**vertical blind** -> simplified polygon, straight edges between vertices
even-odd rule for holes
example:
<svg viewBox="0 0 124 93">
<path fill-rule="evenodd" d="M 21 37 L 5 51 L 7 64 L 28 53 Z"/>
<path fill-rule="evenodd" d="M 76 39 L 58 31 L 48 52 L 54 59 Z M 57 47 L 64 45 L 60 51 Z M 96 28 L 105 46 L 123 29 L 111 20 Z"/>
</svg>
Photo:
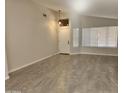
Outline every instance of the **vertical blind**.
<svg viewBox="0 0 124 93">
<path fill-rule="evenodd" d="M 117 38 L 118 34 L 117 36 L 118 31 L 117 30 L 117 26 L 112 26 L 110 27 L 102 27 L 86 28 L 82 28 L 82 37 L 81 44 L 82 42 L 82 47 L 117 47 Z M 73 45 L 74 47 L 78 47 L 79 45 L 79 28 L 78 31 L 75 29 L 73 29 Z"/>
<path fill-rule="evenodd" d="M 73 31 L 73 47 L 78 47 L 79 45 L 79 28 L 74 28 Z"/>
</svg>

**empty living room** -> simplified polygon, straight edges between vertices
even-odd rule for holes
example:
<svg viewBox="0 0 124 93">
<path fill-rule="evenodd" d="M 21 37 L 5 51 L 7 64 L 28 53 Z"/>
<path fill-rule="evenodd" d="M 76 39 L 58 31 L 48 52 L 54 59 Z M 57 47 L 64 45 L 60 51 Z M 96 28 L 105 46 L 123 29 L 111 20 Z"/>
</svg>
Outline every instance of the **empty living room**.
<svg viewBox="0 0 124 93">
<path fill-rule="evenodd" d="M 5 0 L 5 81 L 5 93 L 118 93 L 118 0 Z"/>
</svg>

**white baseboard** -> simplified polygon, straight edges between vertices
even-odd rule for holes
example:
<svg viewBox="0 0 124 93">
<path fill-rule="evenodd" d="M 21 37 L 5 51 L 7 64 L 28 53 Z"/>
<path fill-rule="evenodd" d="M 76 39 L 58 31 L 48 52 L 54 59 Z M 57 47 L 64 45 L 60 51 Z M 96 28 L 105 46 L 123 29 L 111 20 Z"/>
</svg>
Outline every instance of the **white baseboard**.
<svg viewBox="0 0 124 93">
<path fill-rule="evenodd" d="M 70 55 L 77 55 L 82 53 L 70 53 Z"/>
<path fill-rule="evenodd" d="M 31 65 L 43 60 L 44 60 L 48 58 L 58 54 L 58 53 L 58 52 L 51 55 L 45 57 L 34 61 L 30 63 L 17 68 L 10 70 L 9 73 L 11 73 L 21 69 Z"/>
<path fill-rule="evenodd" d="M 70 53 L 70 55 L 74 55 L 81 54 L 94 55 L 98 55 L 111 56 L 119 56 L 116 54 L 110 54 L 98 53 L 92 53 L 86 52 L 83 52 L 79 53 Z"/>
<path fill-rule="evenodd" d="M 7 76 L 6 75 L 5 80 L 8 80 L 9 78 L 9 76 Z"/>
</svg>

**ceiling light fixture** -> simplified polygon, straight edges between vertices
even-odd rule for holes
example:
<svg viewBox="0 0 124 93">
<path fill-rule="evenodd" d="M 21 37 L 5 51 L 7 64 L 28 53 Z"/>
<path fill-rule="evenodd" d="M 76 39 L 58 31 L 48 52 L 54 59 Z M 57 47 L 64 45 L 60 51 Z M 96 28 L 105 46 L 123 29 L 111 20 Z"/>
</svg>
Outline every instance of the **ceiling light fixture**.
<svg viewBox="0 0 124 93">
<path fill-rule="evenodd" d="M 58 13 L 59 13 L 58 24 L 61 25 L 60 16 L 61 18 L 61 10 L 59 10 Z"/>
<path fill-rule="evenodd" d="M 88 9 L 89 5 L 89 4 L 88 0 L 75 0 L 72 5 L 73 9 L 77 12 L 79 13 L 84 12 Z"/>
</svg>

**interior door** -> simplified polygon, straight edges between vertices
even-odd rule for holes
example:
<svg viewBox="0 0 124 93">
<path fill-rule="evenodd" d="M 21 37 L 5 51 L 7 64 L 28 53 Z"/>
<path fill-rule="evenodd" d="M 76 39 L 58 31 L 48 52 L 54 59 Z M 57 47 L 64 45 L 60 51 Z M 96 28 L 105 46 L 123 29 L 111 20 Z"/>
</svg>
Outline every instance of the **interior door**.
<svg viewBox="0 0 124 93">
<path fill-rule="evenodd" d="M 65 27 L 60 27 L 59 30 L 59 52 L 62 53 L 69 53 L 70 51 L 69 52 L 70 48 L 69 37 L 70 36 L 69 33 L 69 27 L 67 26 Z"/>
</svg>

